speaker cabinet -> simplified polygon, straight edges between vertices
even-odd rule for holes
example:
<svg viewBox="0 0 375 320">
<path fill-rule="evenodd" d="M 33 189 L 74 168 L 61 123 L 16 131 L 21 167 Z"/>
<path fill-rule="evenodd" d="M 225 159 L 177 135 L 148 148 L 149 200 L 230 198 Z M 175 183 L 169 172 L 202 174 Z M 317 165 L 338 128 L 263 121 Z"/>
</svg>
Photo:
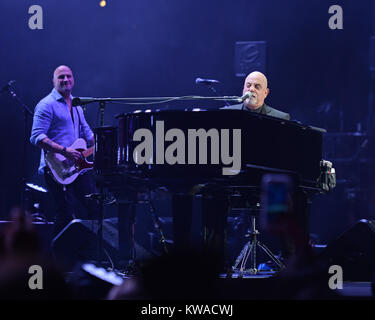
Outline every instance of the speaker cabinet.
<svg viewBox="0 0 375 320">
<path fill-rule="evenodd" d="M 118 218 L 103 219 L 103 232 L 102 250 L 99 254 L 98 247 L 98 238 L 97 236 L 98 224 L 96 220 L 86 220 L 76 219 L 71 221 L 52 241 L 52 248 L 57 260 L 62 263 L 64 269 L 71 270 L 79 263 L 90 261 L 97 263 L 100 254 L 101 260 L 106 265 L 113 266 L 117 269 L 125 268 L 132 253 L 124 252 L 124 245 L 119 245 Z M 153 257 L 151 253 L 135 242 L 131 250 L 135 250 L 137 260 L 149 259 Z"/>
<path fill-rule="evenodd" d="M 344 281 L 372 281 L 373 277 L 375 274 L 375 221 L 362 219 L 350 229 L 342 234 L 335 240 L 330 243 L 321 254 L 320 257 L 323 261 L 329 265 L 338 265 L 342 267 Z"/>
</svg>

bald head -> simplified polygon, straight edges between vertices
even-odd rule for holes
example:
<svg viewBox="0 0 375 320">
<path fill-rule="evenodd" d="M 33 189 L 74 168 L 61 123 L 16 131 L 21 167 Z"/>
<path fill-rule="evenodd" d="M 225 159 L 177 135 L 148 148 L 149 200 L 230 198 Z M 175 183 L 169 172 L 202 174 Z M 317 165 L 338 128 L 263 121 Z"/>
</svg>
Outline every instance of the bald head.
<svg viewBox="0 0 375 320">
<path fill-rule="evenodd" d="M 72 73 L 72 70 L 70 69 L 71 68 L 65 65 L 61 65 L 57 67 L 54 72 L 54 77 L 62 71 L 67 71 L 71 73 Z"/>
<path fill-rule="evenodd" d="M 53 83 L 56 90 L 64 97 L 69 97 L 73 88 L 74 84 L 74 79 L 72 71 L 68 66 L 62 65 L 55 69 L 53 76 Z"/>
<path fill-rule="evenodd" d="M 244 83 L 243 94 L 247 92 L 251 92 L 252 94 L 251 98 L 247 99 L 244 103 L 247 108 L 254 110 L 259 108 L 264 105 L 264 101 L 267 96 L 269 92 L 268 86 L 268 82 L 266 76 L 260 72 L 256 71 L 249 74 L 246 78 Z"/>
</svg>

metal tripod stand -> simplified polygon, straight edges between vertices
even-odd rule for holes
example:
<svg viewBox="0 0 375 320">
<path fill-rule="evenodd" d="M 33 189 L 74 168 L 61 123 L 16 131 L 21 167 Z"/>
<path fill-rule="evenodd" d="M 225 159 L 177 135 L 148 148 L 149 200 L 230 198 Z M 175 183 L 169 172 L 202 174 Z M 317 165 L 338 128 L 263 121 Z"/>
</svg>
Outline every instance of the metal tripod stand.
<svg viewBox="0 0 375 320">
<path fill-rule="evenodd" d="M 240 277 L 244 277 L 243 276 L 245 272 L 255 275 L 263 271 L 257 269 L 257 247 L 261 248 L 270 259 L 275 263 L 279 270 L 283 269 L 285 267 L 281 261 L 262 243 L 258 239 L 260 233 L 256 228 L 256 218 L 259 213 L 260 205 L 258 202 L 250 211 L 251 222 L 251 229 L 249 229 L 245 237 L 249 237 L 249 241 L 245 245 L 236 259 L 235 263 L 232 267 L 232 272 L 238 272 Z M 247 261 L 250 257 L 250 269 L 245 269 Z"/>
</svg>

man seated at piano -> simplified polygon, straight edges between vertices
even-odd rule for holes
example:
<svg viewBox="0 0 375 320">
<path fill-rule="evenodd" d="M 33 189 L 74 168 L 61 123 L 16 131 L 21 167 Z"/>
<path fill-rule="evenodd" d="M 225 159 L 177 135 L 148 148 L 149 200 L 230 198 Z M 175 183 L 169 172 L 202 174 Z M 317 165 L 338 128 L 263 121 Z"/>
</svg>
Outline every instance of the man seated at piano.
<svg viewBox="0 0 375 320">
<path fill-rule="evenodd" d="M 226 233 L 229 204 L 228 195 L 225 190 L 220 189 L 212 190 L 201 190 L 203 195 L 202 206 L 202 232 L 204 247 L 212 254 L 217 257 L 220 271 L 229 271 L 230 265 L 233 261 L 226 261 Z M 256 71 L 249 74 L 244 81 L 243 91 L 243 95 L 250 91 L 251 95 L 243 103 L 220 108 L 227 110 L 242 110 L 245 112 L 253 112 L 281 119 L 290 120 L 290 114 L 275 109 L 265 104 L 265 100 L 269 93 L 268 82 L 266 76 L 260 72 Z M 188 246 L 190 235 L 192 203 L 192 195 L 184 194 L 175 194 L 172 198 L 172 202 L 174 237 L 175 247 L 180 248 Z M 297 211 L 303 211 L 302 215 L 302 224 L 308 225 L 308 210 L 304 194 L 297 195 L 298 203 L 302 203 L 302 208 L 300 205 Z M 294 254 L 295 249 L 292 243 L 284 237 L 281 237 L 282 255 L 287 258 Z"/>
<path fill-rule="evenodd" d="M 252 95 L 243 102 L 244 103 L 228 106 L 221 109 L 240 110 L 252 112 L 287 120 L 290 120 L 290 115 L 288 114 L 270 107 L 264 102 L 269 93 L 268 82 L 266 77 L 262 72 L 254 71 L 247 76 L 244 82 L 243 95 L 245 95 L 248 91 Z"/>
</svg>

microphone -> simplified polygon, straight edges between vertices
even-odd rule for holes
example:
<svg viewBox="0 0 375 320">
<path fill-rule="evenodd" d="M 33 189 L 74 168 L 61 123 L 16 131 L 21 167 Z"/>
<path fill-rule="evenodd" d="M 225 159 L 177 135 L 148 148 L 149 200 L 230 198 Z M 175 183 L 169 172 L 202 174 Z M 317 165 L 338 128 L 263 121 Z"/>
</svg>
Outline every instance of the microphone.
<svg viewBox="0 0 375 320">
<path fill-rule="evenodd" d="M 2 93 L 8 90 L 10 86 L 11 88 L 12 84 L 16 82 L 15 80 L 12 80 L 10 81 L 2 88 L 1 87 L 0 93 Z"/>
<path fill-rule="evenodd" d="M 243 102 L 252 96 L 252 93 L 249 91 L 247 92 L 242 96 L 238 99 L 238 102 Z"/>
<path fill-rule="evenodd" d="M 91 103 L 97 101 L 97 99 L 92 97 L 74 97 L 72 101 L 72 106 L 80 106 Z"/>
<path fill-rule="evenodd" d="M 221 83 L 217 80 L 213 79 L 208 79 L 196 78 L 195 82 L 197 83 L 195 84 L 201 84 L 199 83 L 206 84 Z"/>
</svg>

